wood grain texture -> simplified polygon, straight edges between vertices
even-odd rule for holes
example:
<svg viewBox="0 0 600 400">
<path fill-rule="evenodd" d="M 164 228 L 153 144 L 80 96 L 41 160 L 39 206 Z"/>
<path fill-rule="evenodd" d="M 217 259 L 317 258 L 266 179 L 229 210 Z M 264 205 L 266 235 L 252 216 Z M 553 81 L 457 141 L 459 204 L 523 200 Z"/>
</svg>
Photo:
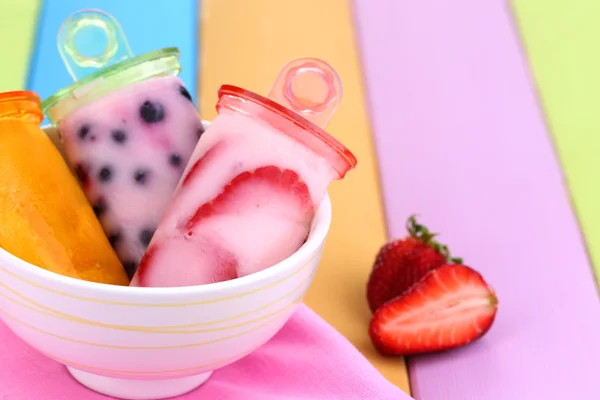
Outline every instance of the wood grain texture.
<svg viewBox="0 0 600 400">
<path fill-rule="evenodd" d="M 202 118 L 214 119 L 217 89 L 224 83 L 238 85 L 266 95 L 281 68 L 291 59 L 309 56 L 325 59 L 337 70 L 345 87 L 341 106 L 326 129 L 353 151 L 359 160 L 358 167 L 341 182 L 334 182 L 329 190 L 333 205 L 333 223 L 320 269 L 306 299 L 307 304 L 343 334 L 372 362 L 385 377 L 406 391 L 410 390 L 403 359 L 380 357 L 372 347 L 367 332 L 370 315 L 365 298 L 365 285 L 376 252 L 386 239 L 377 170 L 362 81 L 361 68 L 355 43 L 349 3 L 344 0 L 312 0 L 298 1 L 284 0 L 203 0 L 201 12 L 201 44 L 199 88 Z"/>
<path fill-rule="evenodd" d="M 409 360 L 413 397 L 420 400 L 519 400 L 598 399 L 597 363 L 600 358 L 600 306 L 586 253 L 562 177 L 534 90 L 509 11 L 504 1 L 458 0 L 354 0 L 379 162 L 388 228 L 391 236 L 403 235 L 406 215 L 419 212 L 424 223 L 442 234 L 439 239 L 449 244 L 454 253 L 480 272 L 497 291 L 500 309 L 493 327 L 481 341 L 454 351 Z M 533 24 L 550 3 L 541 1 L 539 11 L 530 15 Z"/>
</svg>

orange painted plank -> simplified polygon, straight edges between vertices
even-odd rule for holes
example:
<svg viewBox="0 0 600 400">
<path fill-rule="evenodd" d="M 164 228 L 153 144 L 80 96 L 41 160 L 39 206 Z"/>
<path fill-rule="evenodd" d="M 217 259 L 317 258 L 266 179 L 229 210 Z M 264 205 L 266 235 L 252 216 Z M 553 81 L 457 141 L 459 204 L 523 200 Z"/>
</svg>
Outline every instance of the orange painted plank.
<svg viewBox="0 0 600 400">
<path fill-rule="evenodd" d="M 343 83 L 344 96 L 340 107 L 327 130 L 351 149 L 359 160 L 358 168 L 350 173 L 342 182 L 335 182 L 329 190 L 333 205 L 333 223 L 320 269 L 306 299 L 306 303 L 350 340 L 386 378 L 408 393 L 409 387 L 405 364 L 402 359 L 381 357 L 372 347 L 367 332 L 370 315 L 365 298 L 365 284 L 376 252 L 386 238 L 384 219 L 375 156 L 362 81 L 362 73 L 354 35 L 349 1 L 341 0 L 308 0 L 300 1 L 260 0 L 202 0 L 201 5 L 200 28 L 199 94 L 202 116 L 207 119 L 214 118 L 217 89 L 223 83 L 238 85 L 266 95 L 280 69 L 291 59 L 308 56 L 325 59 L 338 71 Z"/>
</svg>

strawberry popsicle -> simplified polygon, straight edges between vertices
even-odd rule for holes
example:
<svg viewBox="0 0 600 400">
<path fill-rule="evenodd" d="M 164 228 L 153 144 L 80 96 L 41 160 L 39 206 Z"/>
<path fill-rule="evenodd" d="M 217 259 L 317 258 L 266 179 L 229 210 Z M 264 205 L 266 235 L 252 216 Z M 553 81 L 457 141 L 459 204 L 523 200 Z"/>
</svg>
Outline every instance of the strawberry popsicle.
<svg viewBox="0 0 600 400">
<path fill-rule="evenodd" d="M 221 86 L 217 108 L 219 114 L 196 147 L 172 200 L 132 281 L 132 286 L 185 286 L 205 284 L 233 279 L 254 273 L 280 262 L 298 250 L 307 238 L 315 211 L 332 180 L 343 178 L 347 171 L 355 167 L 356 159 L 348 150 L 322 129 L 338 106 L 341 93 L 341 85 L 335 71 L 323 61 L 314 59 L 301 59 L 290 62 L 282 71 L 268 98 L 234 86 Z"/>
<path fill-rule="evenodd" d="M 146 249 L 180 179 L 187 163 L 203 131 L 202 124 L 189 92 L 177 75 L 180 70 L 178 49 L 164 49 L 131 58 L 125 41 L 120 48 L 124 53 L 113 64 L 97 62 L 99 68 L 93 69 L 73 55 L 74 49 L 70 48 L 63 56 L 69 71 L 79 71 L 73 77 L 80 80 L 44 102 L 44 109 L 53 124 L 58 127 L 67 157 L 110 242 L 131 279 Z M 89 23 L 96 28 L 98 19 L 118 27 L 118 23 L 109 15 L 96 11 L 80 11 L 66 20 L 59 34 L 59 46 L 68 46 L 73 40 L 60 40 L 75 23 L 82 24 Z M 81 76 L 93 71 L 92 75 Z"/>
</svg>

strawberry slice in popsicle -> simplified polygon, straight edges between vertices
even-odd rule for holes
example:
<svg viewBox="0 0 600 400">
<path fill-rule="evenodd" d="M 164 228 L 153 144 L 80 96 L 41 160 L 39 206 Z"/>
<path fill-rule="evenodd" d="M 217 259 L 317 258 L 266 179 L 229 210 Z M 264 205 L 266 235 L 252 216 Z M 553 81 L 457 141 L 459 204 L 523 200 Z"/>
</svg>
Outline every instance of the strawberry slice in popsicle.
<svg viewBox="0 0 600 400">
<path fill-rule="evenodd" d="M 151 247 L 141 263 L 136 282 L 141 286 L 181 286 L 193 283 L 209 283 L 232 279 L 259 271 L 280 261 L 300 247 L 308 235 L 309 229 L 314 213 L 314 208 L 306 185 L 293 170 L 281 170 L 273 165 L 238 174 L 217 197 L 199 207 L 186 224 L 178 227 L 175 235 L 167 236 L 159 243 Z M 176 274 L 159 267 L 182 257 L 182 253 L 190 256 L 190 260 L 178 268 Z M 199 265 L 211 265 L 213 268 L 198 268 Z"/>
</svg>

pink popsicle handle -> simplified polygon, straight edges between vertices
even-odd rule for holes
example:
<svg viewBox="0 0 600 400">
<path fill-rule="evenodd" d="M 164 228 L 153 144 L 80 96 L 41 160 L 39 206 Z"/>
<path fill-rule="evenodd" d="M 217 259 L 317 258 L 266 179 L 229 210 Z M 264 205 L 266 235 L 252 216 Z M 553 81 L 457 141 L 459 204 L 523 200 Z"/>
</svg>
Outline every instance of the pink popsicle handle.
<svg viewBox="0 0 600 400">
<path fill-rule="evenodd" d="M 328 64 L 320 59 L 310 58 L 300 58 L 290 62 L 282 69 L 269 94 L 268 98 L 282 105 L 318 126 L 322 128 L 326 126 L 338 107 L 341 99 L 342 93 L 341 81 L 335 70 Z"/>
</svg>

